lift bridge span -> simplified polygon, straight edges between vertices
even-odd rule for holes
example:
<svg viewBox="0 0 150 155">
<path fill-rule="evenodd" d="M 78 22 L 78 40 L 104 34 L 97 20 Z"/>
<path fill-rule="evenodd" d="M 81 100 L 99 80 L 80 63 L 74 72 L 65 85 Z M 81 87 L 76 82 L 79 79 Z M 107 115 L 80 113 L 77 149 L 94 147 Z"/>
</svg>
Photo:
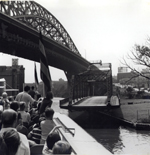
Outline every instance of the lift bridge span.
<svg viewBox="0 0 150 155">
<path fill-rule="evenodd" d="M 119 97 L 115 95 L 113 97 L 112 92 L 112 79 L 111 64 L 109 63 L 102 64 L 98 63 L 93 63 L 86 71 L 77 75 L 72 78 L 71 82 L 70 93 L 70 97 L 62 100 L 60 102 L 60 107 L 66 109 L 80 111 L 87 110 L 91 111 L 92 110 L 101 110 L 106 109 L 112 107 L 118 107 L 120 106 L 120 102 Z M 92 68 L 93 65 L 97 67 L 99 70 Z"/>
<path fill-rule="evenodd" d="M 63 70 L 67 77 L 70 88 L 70 95 L 66 100 L 61 101 L 61 106 L 66 108 L 68 105 L 62 105 L 67 102 L 69 103 L 69 106 L 74 104 L 74 102 L 90 96 L 107 96 L 105 97 L 106 106 L 111 97 L 112 93 L 112 83 L 111 64 L 107 65 L 109 69 L 105 70 L 100 69 L 95 65 L 100 64 L 101 67 L 103 64 L 99 63 L 91 63 L 82 57 L 78 50 L 73 41 L 65 29 L 57 19 L 47 10 L 39 4 L 34 1 L 0 1 L 0 51 L 7 54 L 13 55 L 24 58 L 30 60 L 38 62 L 40 61 L 39 54 L 39 32 L 42 32 L 45 49 L 49 67 L 50 66 Z"/>
</svg>

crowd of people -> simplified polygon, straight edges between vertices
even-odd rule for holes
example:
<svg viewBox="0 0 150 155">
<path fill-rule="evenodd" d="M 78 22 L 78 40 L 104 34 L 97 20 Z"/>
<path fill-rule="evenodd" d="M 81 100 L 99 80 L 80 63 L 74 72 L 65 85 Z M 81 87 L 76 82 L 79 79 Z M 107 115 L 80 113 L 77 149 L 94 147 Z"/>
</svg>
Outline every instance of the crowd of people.
<svg viewBox="0 0 150 155">
<path fill-rule="evenodd" d="M 0 154 L 7 155 L 31 155 L 31 148 L 42 143 L 43 147 L 42 153 L 43 155 L 62 154 L 71 154 L 72 149 L 69 143 L 64 140 L 62 136 L 59 132 L 58 128 L 61 128 L 61 126 L 56 126 L 53 120 L 53 118 L 55 111 L 51 108 L 53 95 L 52 92 L 47 92 L 46 97 L 42 97 L 34 91 L 34 87 L 25 86 L 23 91 L 19 93 L 14 97 L 8 97 L 7 93 L 5 92 L 2 93 L 2 97 L 0 101 Z"/>
</svg>

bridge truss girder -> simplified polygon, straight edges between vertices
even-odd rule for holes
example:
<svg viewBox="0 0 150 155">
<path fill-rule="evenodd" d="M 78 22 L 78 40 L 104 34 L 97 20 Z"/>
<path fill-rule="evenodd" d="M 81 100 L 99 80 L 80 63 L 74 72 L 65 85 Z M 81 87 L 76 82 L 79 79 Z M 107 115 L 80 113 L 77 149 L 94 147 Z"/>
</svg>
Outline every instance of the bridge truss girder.
<svg viewBox="0 0 150 155">
<path fill-rule="evenodd" d="M 47 10 L 39 4 L 34 1 L 0 1 L 0 12 L 1 12 L 10 16 L 15 19 L 16 19 L 30 27 L 38 31 L 41 31 L 43 35 L 44 35 L 47 37 L 52 39 L 63 46 L 65 46 L 71 50 L 73 52 L 79 55 L 81 55 L 80 54 L 77 48 L 69 35 L 65 29 L 59 21 Z"/>
<path fill-rule="evenodd" d="M 81 74 L 75 75 L 74 74 L 74 78 L 72 80 L 72 100 L 79 99 L 84 98 L 82 97 L 93 96 L 107 96 L 109 102 L 111 95 L 112 97 L 112 72 L 110 67 L 110 70 L 102 70 L 104 71 L 98 70 L 88 70 L 88 71 Z"/>
<path fill-rule="evenodd" d="M 40 54 L 39 47 L 39 33 L 35 30 L 18 21 L 15 19 L 13 19 L 9 16 L 0 13 L 0 51 L 1 51 L 8 54 L 13 55 L 27 59 L 38 62 L 40 61 L 39 52 Z M 68 73 L 75 74 L 85 71 L 88 67 L 89 66 L 89 62 L 82 57 L 75 53 L 70 51 L 67 47 L 59 45 L 54 41 L 51 39 L 44 36 L 43 35 L 43 40 L 46 53 L 48 61 L 48 65 L 55 67 L 59 69 L 63 70 Z"/>
</svg>

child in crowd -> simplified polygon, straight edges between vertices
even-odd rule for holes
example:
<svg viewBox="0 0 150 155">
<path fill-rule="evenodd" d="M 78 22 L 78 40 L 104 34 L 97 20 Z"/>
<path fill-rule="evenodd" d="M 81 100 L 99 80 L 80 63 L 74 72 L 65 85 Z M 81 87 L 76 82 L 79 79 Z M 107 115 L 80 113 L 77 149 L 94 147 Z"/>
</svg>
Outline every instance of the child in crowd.
<svg viewBox="0 0 150 155">
<path fill-rule="evenodd" d="M 10 105 L 10 103 L 8 99 L 8 96 L 6 92 L 3 92 L 2 94 L 2 98 L 0 102 L 0 106 L 1 104 L 3 106 L 3 110 L 8 109 L 9 109 Z"/>
<path fill-rule="evenodd" d="M 29 124 L 31 120 L 30 115 L 29 113 L 25 111 L 25 106 L 26 108 L 25 104 L 26 103 L 22 101 L 21 103 L 20 101 L 20 112 L 19 112 L 21 115 L 22 121 L 24 126 L 28 128 Z"/>
<path fill-rule="evenodd" d="M 71 155 L 72 151 L 72 149 L 69 143 L 65 141 L 61 141 L 61 140 L 57 142 L 54 144 L 54 146 L 52 150 L 52 154 L 58 154 L 56 155 L 60 154 Z"/>
<path fill-rule="evenodd" d="M 55 126 L 52 130 L 48 135 L 45 143 L 43 148 L 42 153 L 45 155 L 51 155 L 52 153 L 52 149 L 54 145 L 57 141 L 61 140 L 61 138 L 59 134 L 59 132 L 55 131 L 57 129 L 63 126 Z"/>
<path fill-rule="evenodd" d="M 17 114 L 17 121 L 16 126 L 21 125 L 22 125 L 22 118 L 20 113 L 18 112 L 19 108 L 19 102 L 17 101 L 13 101 L 10 105 L 10 109 L 12 109 L 17 112 L 18 116 Z"/>
<path fill-rule="evenodd" d="M 55 125 L 53 121 L 54 110 L 50 108 L 47 108 L 45 111 L 45 120 L 41 121 L 40 125 L 41 127 L 41 132 L 42 130 L 41 135 L 41 142 L 39 143 L 44 144 L 47 137 L 50 132 L 55 126 Z"/>
</svg>

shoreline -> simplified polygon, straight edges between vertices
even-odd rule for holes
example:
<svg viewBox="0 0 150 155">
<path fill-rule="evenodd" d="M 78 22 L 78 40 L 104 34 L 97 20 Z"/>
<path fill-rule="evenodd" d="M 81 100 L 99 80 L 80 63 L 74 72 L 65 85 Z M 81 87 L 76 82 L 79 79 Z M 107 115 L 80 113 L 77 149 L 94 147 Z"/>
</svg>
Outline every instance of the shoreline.
<svg viewBox="0 0 150 155">
<path fill-rule="evenodd" d="M 112 109 L 111 108 L 109 112 L 103 112 L 103 114 L 105 114 L 115 119 L 119 120 L 122 125 L 126 125 L 135 129 L 140 130 L 150 130 L 150 99 L 121 99 L 120 102 L 121 103 L 120 107 Z M 143 121 L 148 121 L 146 122 L 141 122 Z"/>
</svg>

